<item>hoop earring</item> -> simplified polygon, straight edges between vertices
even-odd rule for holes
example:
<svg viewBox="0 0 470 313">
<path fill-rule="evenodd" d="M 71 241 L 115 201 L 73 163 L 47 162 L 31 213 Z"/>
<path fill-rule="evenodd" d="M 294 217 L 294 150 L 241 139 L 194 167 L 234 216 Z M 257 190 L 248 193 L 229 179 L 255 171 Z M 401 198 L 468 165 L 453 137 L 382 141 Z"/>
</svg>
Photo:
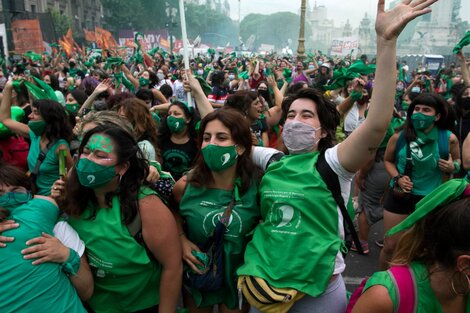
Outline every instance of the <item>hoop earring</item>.
<svg viewBox="0 0 470 313">
<path fill-rule="evenodd" d="M 456 271 L 452 276 L 451 283 L 452 291 L 456 294 L 454 295 L 466 296 L 470 291 L 470 279 L 468 275 L 464 274 L 465 277 L 467 282 L 467 287 L 465 292 L 461 293 L 457 292 L 456 287 L 455 289 L 454 279 L 456 274 L 462 272 Z"/>
</svg>

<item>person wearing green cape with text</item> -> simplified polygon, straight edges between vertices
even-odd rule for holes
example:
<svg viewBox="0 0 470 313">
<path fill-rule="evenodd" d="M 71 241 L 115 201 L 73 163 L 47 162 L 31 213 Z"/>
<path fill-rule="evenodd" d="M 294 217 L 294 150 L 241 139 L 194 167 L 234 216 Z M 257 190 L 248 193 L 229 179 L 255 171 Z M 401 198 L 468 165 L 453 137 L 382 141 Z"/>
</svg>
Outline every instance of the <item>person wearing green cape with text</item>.
<svg viewBox="0 0 470 313">
<path fill-rule="evenodd" d="M 282 137 L 289 154 L 276 163 L 269 165 L 260 185 L 261 213 L 263 221 L 255 228 L 253 238 L 246 248 L 244 264 L 238 269 L 240 287 L 245 297 L 249 296 L 246 283 L 247 275 L 260 278 L 273 287 L 297 290 L 299 294 L 280 306 L 251 302 L 251 312 L 307 312 L 311 313 L 322 312 L 343 313 L 346 308 L 346 289 L 341 274 L 346 266 L 341 252 L 345 249 L 343 219 L 334 198 L 316 168 L 317 159 L 324 157 L 326 162 L 337 175 L 344 201 L 348 202 L 351 181 L 354 173 L 373 157 L 385 134 L 393 112 L 394 98 L 396 47 L 397 37 L 408 22 L 418 16 L 430 12 L 429 6 L 436 1 L 403 1 L 389 11 L 384 11 L 385 0 L 379 0 L 375 29 L 377 33 L 377 65 L 374 87 L 367 119 L 342 143 L 333 146 L 339 115 L 333 103 L 327 101 L 321 93 L 312 89 L 303 89 L 286 99 L 283 104 L 283 117 L 285 121 Z"/>
<path fill-rule="evenodd" d="M 404 219 L 414 211 L 416 203 L 447 179 L 451 174 L 460 172 L 460 151 L 458 139 L 448 128 L 452 124 L 447 118 L 448 114 L 445 101 L 440 95 L 429 93 L 422 93 L 415 98 L 408 109 L 407 115 L 403 129 L 392 136 L 388 142 L 384 157 L 385 168 L 391 178 L 390 185 L 391 189 L 401 188 L 404 194 L 398 195 L 394 192 L 389 192 L 384 201 L 384 231 L 386 232 Z M 393 252 L 401 234 L 385 238 L 384 245 L 380 255 L 380 267 L 384 270 L 388 268 Z M 407 152 L 409 144 L 411 163 L 411 171 L 407 170 Z M 444 154 L 446 149 L 448 155 Z"/>
<path fill-rule="evenodd" d="M 190 313 L 212 313 L 215 305 L 219 313 L 247 312 L 249 308 L 246 304 L 237 310 L 239 305 L 236 270 L 242 264 L 244 251 L 249 239 L 248 235 L 258 222 L 260 214 L 257 199 L 257 171 L 251 160 L 252 143 L 250 133 L 250 125 L 236 109 L 222 108 L 207 115 L 202 121 L 198 140 L 201 150 L 193 169 L 176 183 L 173 193 L 179 204 L 178 220 L 183 251 L 183 259 L 187 266 L 187 273 L 201 274 L 205 270 L 200 259 L 196 258 L 218 223 L 223 220 L 227 209 L 231 205 L 231 215 L 225 217 L 228 221 L 223 236 L 223 284 L 220 289 L 213 291 L 202 291 L 191 285 L 190 281 L 185 281 L 184 302 Z"/>
<path fill-rule="evenodd" d="M 456 313 L 465 313 L 470 312 L 470 241 L 468 235 L 468 225 L 470 225 L 470 191 L 468 179 L 455 179 L 445 183 L 433 191 L 419 202 L 416 206 L 416 210 L 402 222 L 388 232 L 386 236 L 405 231 L 398 244 L 391 263 L 395 267 L 404 266 L 408 267 L 413 279 L 413 290 L 402 294 L 403 287 L 397 287 L 398 281 L 395 281 L 389 271 L 376 272 L 368 280 L 358 301 L 353 308 L 353 313 L 388 313 L 397 312 L 398 307 L 404 303 L 413 304 L 415 313 L 443 313 L 447 312 Z"/>
<path fill-rule="evenodd" d="M 6 84 L 3 94 L 2 102 L 0 106 L 0 122 L 15 133 L 31 140 L 30 150 L 28 154 L 28 166 L 30 174 L 36 172 L 32 176 L 34 185 L 35 185 L 36 194 L 43 195 L 50 195 L 51 187 L 54 182 L 59 178 L 59 150 L 66 150 L 66 156 L 65 160 L 67 168 L 71 168 L 73 163 L 70 153 L 69 144 L 72 134 L 72 128 L 68 120 L 66 112 L 62 105 L 55 101 L 46 99 L 40 100 L 35 100 L 32 104 L 32 113 L 28 116 L 30 120 L 27 125 L 11 119 L 11 115 L 10 111 L 13 86 L 11 81 Z M 40 154 L 47 151 L 45 157 L 36 170 Z"/>
<path fill-rule="evenodd" d="M 148 164 L 132 135 L 120 127 L 101 125 L 86 131 L 78 151 L 78 161 L 69 173 L 62 196 L 64 211 L 70 216 L 68 222 L 77 232 L 85 243 L 87 254 L 94 278 L 94 292 L 88 303 L 94 313 L 111 313 L 148 312 L 175 313 L 182 277 L 181 249 L 175 221 L 170 211 L 144 181 L 148 174 Z M 57 181 L 53 187 L 56 192 L 62 184 Z"/>
</svg>

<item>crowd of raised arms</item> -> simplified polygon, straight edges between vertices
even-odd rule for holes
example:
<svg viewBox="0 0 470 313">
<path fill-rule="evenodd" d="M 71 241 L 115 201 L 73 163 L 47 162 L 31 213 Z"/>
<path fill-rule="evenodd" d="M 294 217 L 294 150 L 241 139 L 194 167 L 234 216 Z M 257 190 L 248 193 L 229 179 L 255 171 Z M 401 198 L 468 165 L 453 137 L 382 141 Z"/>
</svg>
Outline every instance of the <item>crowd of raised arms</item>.
<svg viewBox="0 0 470 313">
<path fill-rule="evenodd" d="M 376 24 L 377 50 L 374 60 L 360 54 L 340 57 L 314 52 L 303 58 L 273 54 L 245 56 L 212 51 L 191 57 L 189 70 L 184 68 L 182 57 L 157 48 L 147 52 L 138 41 L 133 54 L 124 56 L 119 49 L 65 53 L 59 46 L 52 54 L 29 52 L 18 62 L 7 64 L 0 73 L 0 312 L 90 312 L 103 313 L 158 312 L 345 313 L 439 312 L 470 313 L 470 182 L 466 176 L 470 166 L 470 64 L 463 53 L 470 41 L 470 30 L 454 49 L 454 61 L 432 74 L 423 66 L 414 71 L 396 57 L 397 38 L 408 22 L 431 11 L 434 0 L 404 0 L 386 12 L 383 0 L 378 0 Z M 384 236 L 378 264 L 381 271 L 372 274 L 358 289 L 347 291 L 343 276 L 350 253 L 369 254 L 369 228 L 383 218 Z"/>
</svg>

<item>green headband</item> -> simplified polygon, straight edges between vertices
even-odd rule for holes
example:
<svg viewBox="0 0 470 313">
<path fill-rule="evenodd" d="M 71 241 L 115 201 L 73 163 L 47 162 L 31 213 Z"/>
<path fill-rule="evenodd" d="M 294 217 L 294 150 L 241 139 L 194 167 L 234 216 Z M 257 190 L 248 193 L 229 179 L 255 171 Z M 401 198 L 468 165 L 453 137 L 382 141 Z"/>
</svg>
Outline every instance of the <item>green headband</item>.
<svg viewBox="0 0 470 313">
<path fill-rule="evenodd" d="M 416 208 L 414 212 L 407 217 L 407 218 L 387 232 L 385 236 L 391 236 L 399 232 L 409 229 L 416 223 L 434 210 L 444 206 L 461 198 L 469 185 L 469 181 L 465 178 L 463 179 L 454 179 L 446 182 L 438 187 L 416 204 Z"/>
</svg>

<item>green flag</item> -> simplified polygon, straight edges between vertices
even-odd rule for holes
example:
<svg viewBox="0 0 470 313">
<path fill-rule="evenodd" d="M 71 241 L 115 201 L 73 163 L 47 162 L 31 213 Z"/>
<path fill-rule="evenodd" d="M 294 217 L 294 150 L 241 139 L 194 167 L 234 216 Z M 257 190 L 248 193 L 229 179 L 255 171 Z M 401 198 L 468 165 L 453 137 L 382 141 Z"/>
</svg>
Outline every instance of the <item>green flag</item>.
<svg viewBox="0 0 470 313">
<path fill-rule="evenodd" d="M 460 41 L 454 48 L 453 51 L 454 54 L 456 54 L 465 46 L 469 45 L 470 43 L 470 30 L 468 31 L 467 31 L 463 38 Z"/>
</svg>

